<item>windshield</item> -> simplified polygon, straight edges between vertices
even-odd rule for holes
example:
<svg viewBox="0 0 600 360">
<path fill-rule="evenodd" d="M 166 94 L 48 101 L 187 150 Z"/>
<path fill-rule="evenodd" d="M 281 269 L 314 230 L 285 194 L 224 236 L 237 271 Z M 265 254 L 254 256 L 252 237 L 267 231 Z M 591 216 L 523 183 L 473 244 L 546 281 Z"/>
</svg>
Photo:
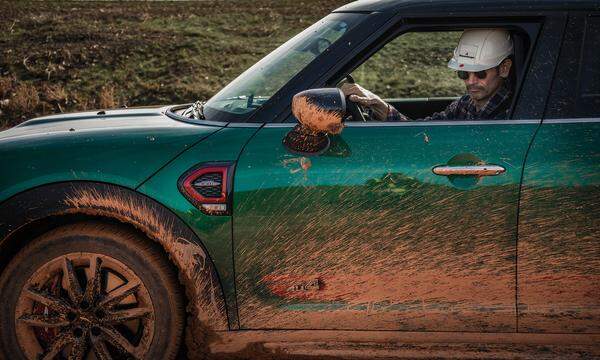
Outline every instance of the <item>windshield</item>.
<svg viewBox="0 0 600 360">
<path fill-rule="evenodd" d="M 244 117 L 254 111 L 264 103 L 307 65 L 351 28 L 357 21 L 358 17 L 351 14 L 330 14 L 292 38 L 244 72 L 209 100 L 204 106 L 204 113 L 209 120 L 221 120 L 215 118 L 217 114 L 224 115 L 240 115 Z"/>
</svg>

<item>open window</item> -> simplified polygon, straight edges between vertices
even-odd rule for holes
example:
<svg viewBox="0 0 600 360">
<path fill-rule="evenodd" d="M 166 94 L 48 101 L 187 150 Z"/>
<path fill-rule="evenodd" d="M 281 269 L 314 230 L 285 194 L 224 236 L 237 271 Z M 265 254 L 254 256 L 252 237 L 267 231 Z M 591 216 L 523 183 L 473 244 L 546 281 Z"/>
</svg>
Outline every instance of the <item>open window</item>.
<svg viewBox="0 0 600 360">
<path fill-rule="evenodd" d="M 448 60 L 450 59 L 464 29 L 471 26 L 454 26 L 445 24 L 438 27 L 429 25 L 411 26 L 395 37 L 391 36 L 385 45 L 370 55 L 359 60 L 359 65 L 349 72 L 355 82 L 376 94 L 409 118 L 416 120 L 424 118 L 436 112 L 442 111 L 452 102 L 466 93 L 464 82 L 457 77 L 456 71 L 447 67 Z M 513 24 L 491 24 L 476 27 L 494 27 L 507 29 L 511 34 L 514 47 L 513 64 L 510 77 L 513 94 L 512 109 L 514 105 L 519 86 L 522 80 L 526 63 L 530 55 L 531 33 Z"/>
</svg>

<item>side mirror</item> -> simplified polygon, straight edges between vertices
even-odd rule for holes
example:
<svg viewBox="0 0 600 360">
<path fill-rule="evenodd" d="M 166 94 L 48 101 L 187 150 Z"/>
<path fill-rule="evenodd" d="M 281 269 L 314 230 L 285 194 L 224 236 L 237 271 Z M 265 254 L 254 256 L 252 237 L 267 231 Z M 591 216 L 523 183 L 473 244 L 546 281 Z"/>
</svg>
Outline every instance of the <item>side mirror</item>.
<svg viewBox="0 0 600 360">
<path fill-rule="evenodd" d="M 343 128 L 343 119 L 346 113 L 346 100 L 341 90 L 337 88 L 322 88 L 320 89 L 312 89 L 303 91 L 295 95 L 292 102 L 292 112 L 299 122 L 286 136 L 283 140 L 283 144 L 287 147 L 290 152 L 305 155 L 318 155 L 326 151 L 330 144 L 328 134 L 338 134 L 342 132 Z"/>
</svg>

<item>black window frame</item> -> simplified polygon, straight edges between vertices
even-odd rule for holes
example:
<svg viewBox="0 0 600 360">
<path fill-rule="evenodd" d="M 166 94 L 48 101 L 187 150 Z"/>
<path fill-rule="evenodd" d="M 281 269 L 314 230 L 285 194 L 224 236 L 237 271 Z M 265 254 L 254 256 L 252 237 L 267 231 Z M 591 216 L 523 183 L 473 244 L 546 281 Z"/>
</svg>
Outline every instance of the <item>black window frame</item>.
<svg viewBox="0 0 600 360">
<path fill-rule="evenodd" d="M 309 88 L 330 87 L 336 84 L 347 74 L 351 72 L 369 57 L 402 32 L 404 25 L 425 24 L 431 27 L 435 25 L 444 25 L 456 28 L 483 27 L 496 25 L 504 27 L 512 25 L 521 27 L 525 24 L 535 24 L 538 28 L 537 34 L 530 37 L 530 47 L 528 56 L 523 67 L 525 73 L 515 93 L 511 110 L 511 116 L 509 120 L 491 120 L 505 122 L 513 120 L 541 120 L 543 115 L 555 68 L 559 50 L 556 44 L 561 42 L 567 11 L 537 11 L 532 15 L 525 12 L 514 12 L 508 11 L 501 16 L 489 16 L 489 13 L 478 14 L 474 12 L 468 16 L 457 17 L 455 13 L 449 14 L 418 15 L 398 14 L 389 20 L 385 26 L 372 34 L 354 49 L 338 59 L 337 65 L 333 67 L 322 77 L 304 89 Z M 291 112 L 290 105 L 271 122 L 278 123 L 284 122 L 291 123 L 296 121 Z"/>
<path fill-rule="evenodd" d="M 515 93 L 512 101 L 508 120 L 512 120 L 523 84 L 525 80 L 527 72 L 530 68 L 539 35 L 541 32 L 544 19 L 540 17 L 501 18 L 495 17 L 463 18 L 465 17 L 446 18 L 428 17 L 424 18 L 408 17 L 401 17 L 383 37 L 376 41 L 355 58 L 351 60 L 341 69 L 326 81 L 326 87 L 334 86 L 338 83 L 348 74 L 352 72 L 391 41 L 409 32 L 423 32 L 463 30 L 469 28 L 501 27 L 514 31 L 520 31 L 528 36 L 529 44 L 527 52 L 518 74 L 516 74 Z M 414 119 L 414 123 L 422 122 L 418 119 Z M 370 121 L 375 124 L 380 121 Z"/>
</svg>

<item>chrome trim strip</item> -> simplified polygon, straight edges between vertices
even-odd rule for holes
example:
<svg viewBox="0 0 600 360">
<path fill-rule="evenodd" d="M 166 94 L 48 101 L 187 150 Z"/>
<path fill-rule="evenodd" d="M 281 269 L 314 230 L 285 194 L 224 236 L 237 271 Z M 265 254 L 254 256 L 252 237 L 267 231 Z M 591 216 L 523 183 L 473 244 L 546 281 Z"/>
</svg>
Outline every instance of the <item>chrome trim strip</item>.
<svg viewBox="0 0 600 360">
<path fill-rule="evenodd" d="M 417 126 L 421 127 L 426 126 L 437 126 L 460 125 L 510 125 L 533 124 L 539 124 L 541 120 L 492 120 L 470 121 L 459 120 L 455 121 L 418 121 L 396 122 L 349 122 L 345 123 L 345 127 L 406 127 Z M 268 123 L 264 126 L 267 128 L 288 128 L 293 127 L 298 123 Z"/>
<path fill-rule="evenodd" d="M 394 127 L 417 126 L 436 126 L 459 125 L 495 125 L 502 124 L 509 125 L 532 124 L 539 124 L 541 120 L 535 119 L 528 119 L 526 120 L 479 120 L 469 121 L 463 120 L 451 121 L 419 121 L 397 122 L 349 122 L 345 123 L 345 127 Z M 589 123 L 600 122 L 600 117 L 598 118 L 581 118 L 559 119 L 546 119 L 542 121 L 545 124 L 576 123 Z M 267 123 L 264 127 L 273 128 L 289 128 L 294 126 L 298 123 Z"/>
<path fill-rule="evenodd" d="M 268 123 L 263 127 L 268 128 L 292 128 L 298 124 L 296 123 Z"/>
<path fill-rule="evenodd" d="M 477 121 L 457 120 L 455 121 L 449 120 L 447 121 L 418 121 L 396 122 L 350 122 L 346 123 L 346 127 L 388 127 L 425 126 L 470 125 L 510 125 L 533 124 L 539 124 L 541 120 L 481 120 Z"/>
<path fill-rule="evenodd" d="M 228 129 L 229 128 L 257 128 L 263 126 L 263 123 L 229 123 Z"/>
<path fill-rule="evenodd" d="M 552 124 L 573 123 L 589 123 L 600 122 L 600 117 L 596 118 L 579 118 L 557 119 L 545 119 L 543 120 L 543 124 Z"/>
</svg>

